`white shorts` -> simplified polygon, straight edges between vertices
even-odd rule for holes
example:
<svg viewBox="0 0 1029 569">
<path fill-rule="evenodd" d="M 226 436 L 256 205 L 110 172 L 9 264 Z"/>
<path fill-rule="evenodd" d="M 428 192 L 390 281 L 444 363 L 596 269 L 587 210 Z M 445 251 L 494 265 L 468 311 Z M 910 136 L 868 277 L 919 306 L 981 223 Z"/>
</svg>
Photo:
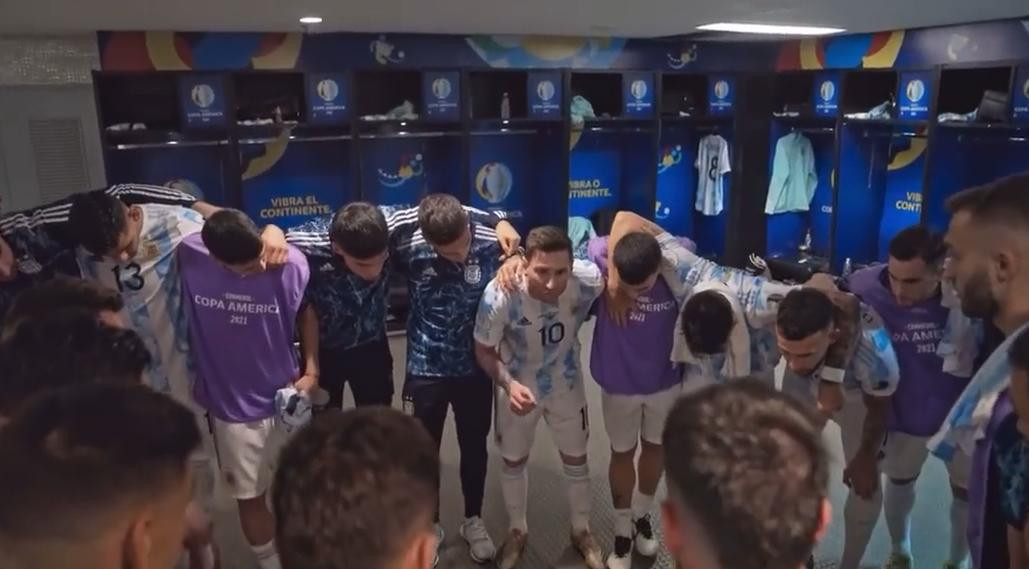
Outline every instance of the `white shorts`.
<svg viewBox="0 0 1029 569">
<path fill-rule="evenodd" d="M 228 423 L 212 417 L 211 421 L 221 474 L 231 496 L 239 501 L 256 498 L 266 493 L 270 487 L 279 453 L 286 439 L 285 430 L 277 426 L 278 419 L 275 416 L 248 423 Z"/>
<path fill-rule="evenodd" d="M 911 480 L 918 477 L 929 454 L 928 449 L 926 445 L 930 437 L 919 437 L 899 432 L 890 432 L 885 445 L 885 458 L 883 462 L 883 471 L 890 478 L 896 480 Z M 971 461 L 970 457 L 959 449 L 951 461 L 945 462 L 952 485 L 962 488 L 967 490 L 969 484 Z"/>
<path fill-rule="evenodd" d="M 543 398 L 529 414 L 522 416 L 516 415 L 511 409 L 508 397 L 504 391 L 498 388 L 496 400 L 496 439 L 504 459 L 513 462 L 522 460 L 528 457 L 534 442 L 537 424 L 542 416 L 548 427 L 559 451 L 564 455 L 570 457 L 586 456 L 589 433 L 588 410 L 582 382 L 578 381 L 571 390 Z"/>
<path fill-rule="evenodd" d="M 683 391 L 682 383 L 662 391 L 647 395 L 621 395 L 602 392 L 602 407 L 605 425 L 610 441 L 612 450 L 617 453 L 626 453 L 635 449 L 640 439 L 648 443 L 658 445 L 662 444 L 662 437 L 665 421 L 671 409 Z"/>
</svg>

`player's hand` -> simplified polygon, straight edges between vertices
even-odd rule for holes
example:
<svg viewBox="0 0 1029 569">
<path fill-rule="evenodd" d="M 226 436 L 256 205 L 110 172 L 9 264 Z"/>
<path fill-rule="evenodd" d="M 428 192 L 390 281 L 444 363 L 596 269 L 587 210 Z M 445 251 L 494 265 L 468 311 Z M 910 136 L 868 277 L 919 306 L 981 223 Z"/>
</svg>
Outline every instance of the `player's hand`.
<svg viewBox="0 0 1029 569">
<path fill-rule="evenodd" d="M 863 499 L 871 499 L 878 487 L 880 474 L 878 469 L 877 458 L 874 454 L 863 451 L 859 451 L 844 471 L 844 483 L 850 487 Z"/>
<path fill-rule="evenodd" d="M 304 374 L 293 384 L 294 388 L 301 392 L 310 396 L 313 390 L 318 387 L 318 376 L 313 374 Z"/>
<path fill-rule="evenodd" d="M 6 282 L 12 280 L 17 274 L 17 266 L 15 262 L 13 251 L 2 237 L 0 237 L 0 282 Z"/>
<path fill-rule="evenodd" d="M 618 279 L 609 279 L 605 291 L 609 316 L 618 326 L 625 326 L 628 319 L 628 315 L 634 303 L 621 288 Z"/>
<path fill-rule="evenodd" d="M 536 400 L 531 390 L 516 380 L 512 380 L 508 383 L 507 390 L 511 410 L 517 415 L 524 416 L 531 412 L 536 407 Z"/>
<path fill-rule="evenodd" d="M 501 290 L 507 293 L 512 293 L 516 291 L 519 283 L 524 273 L 524 262 L 521 256 L 516 255 L 507 259 L 498 270 L 496 277 Z"/>
<path fill-rule="evenodd" d="M 825 381 L 818 381 L 818 388 L 817 405 L 820 412 L 827 416 L 831 416 L 842 408 L 845 402 L 845 395 L 841 384 Z"/>
<path fill-rule="evenodd" d="M 520 236 L 511 223 L 505 220 L 501 220 L 497 225 L 495 229 L 497 236 L 497 242 L 503 251 L 505 256 L 510 256 L 517 253 L 520 243 Z"/>
<path fill-rule="evenodd" d="M 285 265 L 288 259 L 288 245 L 286 241 L 285 235 L 281 229 L 274 225 L 266 225 L 261 236 L 264 247 L 263 260 L 268 267 L 279 267 Z"/>
</svg>

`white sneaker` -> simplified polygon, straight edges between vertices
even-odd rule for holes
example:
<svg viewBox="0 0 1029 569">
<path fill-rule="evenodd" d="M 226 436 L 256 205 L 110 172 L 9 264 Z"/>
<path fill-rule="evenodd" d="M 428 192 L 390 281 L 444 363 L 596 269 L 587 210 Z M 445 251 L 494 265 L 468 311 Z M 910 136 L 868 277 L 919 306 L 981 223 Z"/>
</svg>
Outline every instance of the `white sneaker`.
<svg viewBox="0 0 1029 569">
<path fill-rule="evenodd" d="M 623 536 L 615 536 L 614 545 L 614 549 L 607 559 L 606 563 L 607 569 L 630 569 L 632 565 L 632 553 L 633 541 L 631 538 Z"/>
<path fill-rule="evenodd" d="M 439 563 L 440 557 L 440 551 L 442 550 L 445 538 L 445 533 L 442 527 L 439 523 L 435 523 L 435 531 L 437 538 L 436 552 L 434 556 L 433 565 L 434 569 Z"/>
<path fill-rule="evenodd" d="M 472 560 L 480 564 L 493 560 L 496 554 L 496 548 L 486 529 L 483 520 L 477 516 L 468 519 L 460 526 L 460 535 L 467 541 L 469 548 L 469 553 Z"/>
<path fill-rule="evenodd" d="M 639 554 L 645 557 L 654 557 L 659 551 L 660 544 L 654 533 L 651 523 L 649 514 L 634 521 L 635 529 L 635 540 L 636 548 Z"/>
</svg>

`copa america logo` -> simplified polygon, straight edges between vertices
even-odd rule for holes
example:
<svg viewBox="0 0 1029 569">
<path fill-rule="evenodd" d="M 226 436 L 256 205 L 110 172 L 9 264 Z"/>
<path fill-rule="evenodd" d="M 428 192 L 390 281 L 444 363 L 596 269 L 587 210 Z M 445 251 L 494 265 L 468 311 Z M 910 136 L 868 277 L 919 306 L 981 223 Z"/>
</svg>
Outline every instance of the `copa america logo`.
<svg viewBox="0 0 1029 569">
<path fill-rule="evenodd" d="M 714 91 L 715 94 L 718 99 L 725 99 L 729 94 L 730 89 L 727 81 L 721 80 L 715 84 Z"/>
<path fill-rule="evenodd" d="M 636 100 L 642 100 L 646 95 L 648 91 L 647 85 L 645 81 L 641 80 L 635 80 L 631 85 L 630 92 Z"/>
<path fill-rule="evenodd" d="M 926 89 L 923 81 L 919 79 L 914 79 L 908 83 L 906 90 L 906 94 L 909 100 L 913 102 L 918 102 L 924 97 Z"/>
<path fill-rule="evenodd" d="M 196 84 L 191 91 L 191 101 L 197 106 L 201 108 L 206 108 L 213 104 L 215 97 L 213 89 L 210 85 L 204 84 Z"/>
<path fill-rule="evenodd" d="M 450 81 L 445 78 L 438 78 L 432 82 L 432 91 L 435 97 L 440 100 L 448 98 L 452 92 L 452 86 Z"/>
<path fill-rule="evenodd" d="M 322 79 L 317 85 L 317 95 L 324 101 L 329 102 L 335 100 L 339 93 L 339 87 L 336 81 L 329 79 Z"/>
<path fill-rule="evenodd" d="M 552 81 L 549 80 L 539 81 L 537 88 L 537 95 L 544 101 L 549 101 L 554 97 L 556 90 Z"/>
<path fill-rule="evenodd" d="M 832 100 L 835 94 L 836 89 L 835 84 L 831 81 L 826 80 L 822 83 L 820 87 L 820 95 L 823 101 L 827 102 Z"/>
</svg>

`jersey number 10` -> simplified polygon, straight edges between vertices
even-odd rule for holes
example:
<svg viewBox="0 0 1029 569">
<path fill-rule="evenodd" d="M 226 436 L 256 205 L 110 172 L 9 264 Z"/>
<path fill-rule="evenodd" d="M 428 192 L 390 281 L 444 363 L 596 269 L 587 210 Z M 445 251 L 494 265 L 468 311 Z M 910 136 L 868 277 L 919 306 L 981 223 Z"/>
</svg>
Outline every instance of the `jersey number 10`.
<svg viewBox="0 0 1029 569">
<path fill-rule="evenodd" d="M 565 328 L 563 323 L 559 322 L 551 325 L 542 327 L 538 331 L 541 341 L 541 345 L 544 346 L 560 343 L 564 339 L 565 333 Z"/>
</svg>

